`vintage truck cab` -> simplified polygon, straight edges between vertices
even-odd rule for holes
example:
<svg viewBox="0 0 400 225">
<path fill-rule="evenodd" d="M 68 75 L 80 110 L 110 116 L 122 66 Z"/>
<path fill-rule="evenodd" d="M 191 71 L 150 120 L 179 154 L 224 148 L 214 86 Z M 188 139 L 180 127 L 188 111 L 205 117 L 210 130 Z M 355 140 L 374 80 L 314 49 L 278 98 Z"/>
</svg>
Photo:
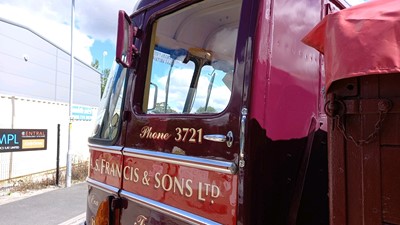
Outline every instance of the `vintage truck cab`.
<svg viewBox="0 0 400 225">
<path fill-rule="evenodd" d="M 334 96 L 328 101 L 326 95 L 324 56 L 301 40 L 327 15 L 348 7 L 345 1 L 333 0 L 143 0 L 138 2 L 133 14 L 119 13 L 116 62 L 110 74 L 101 103 L 95 130 L 89 139 L 90 163 L 88 182 L 87 224 L 124 224 L 128 225 L 161 224 L 284 224 L 297 225 L 337 224 L 367 224 L 367 212 L 353 220 L 343 214 L 363 205 L 359 202 L 344 208 L 347 203 L 340 201 L 350 186 L 352 194 L 364 189 L 340 181 L 343 170 L 355 178 L 362 168 L 353 164 L 347 169 L 343 168 L 346 150 L 337 151 L 334 145 L 327 142 L 337 135 L 342 135 L 336 127 L 327 123 L 334 124 L 336 111 L 326 114 L 325 109 L 336 109 L 338 103 L 333 104 Z M 388 185 L 382 187 L 387 192 L 383 214 L 387 217 L 379 224 L 399 224 L 394 192 Z M 339 97 L 350 94 L 351 98 L 359 99 L 360 83 L 333 85 L 330 93 L 341 87 Z M 392 157 L 399 159 L 397 150 L 390 149 L 381 156 L 383 160 Z M 398 143 L 399 137 L 395 135 L 384 146 Z M 385 161 L 382 172 L 394 167 Z M 389 117 L 393 124 L 398 124 L 398 117 Z M 351 159 L 355 162 L 363 157 L 359 156 Z M 333 163 L 342 156 L 340 164 Z M 353 124 L 341 121 L 342 126 Z M 357 195 L 349 200 L 360 199 Z M 330 183 L 339 179 L 340 183 Z"/>
</svg>

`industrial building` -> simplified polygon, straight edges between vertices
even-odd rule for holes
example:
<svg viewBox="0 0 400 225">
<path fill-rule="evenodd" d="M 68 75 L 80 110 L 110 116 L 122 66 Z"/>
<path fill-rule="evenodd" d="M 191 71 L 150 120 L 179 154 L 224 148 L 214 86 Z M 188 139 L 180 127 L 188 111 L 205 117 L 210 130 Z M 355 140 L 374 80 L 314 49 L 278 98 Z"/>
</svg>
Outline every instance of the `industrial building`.
<svg viewBox="0 0 400 225">
<path fill-rule="evenodd" d="M 2 181 L 8 181 L 21 178 L 25 176 L 54 170 L 56 166 L 57 155 L 59 155 L 59 165 L 65 168 L 68 143 L 69 109 L 70 79 L 70 54 L 27 27 L 0 18 L 0 129 L 47 129 L 47 144 L 45 150 L 7 151 L 0 151 L 0 188 Z M 100 100 L 100 72 L 78 59 L 74 59 L 73 100 L 72 112 L 74 120 L 71 131 L 72 144 L 71 151 L 76 159 L 87 160 L 88 152 L 86 142 L 92 128 Z"/>
</svg>

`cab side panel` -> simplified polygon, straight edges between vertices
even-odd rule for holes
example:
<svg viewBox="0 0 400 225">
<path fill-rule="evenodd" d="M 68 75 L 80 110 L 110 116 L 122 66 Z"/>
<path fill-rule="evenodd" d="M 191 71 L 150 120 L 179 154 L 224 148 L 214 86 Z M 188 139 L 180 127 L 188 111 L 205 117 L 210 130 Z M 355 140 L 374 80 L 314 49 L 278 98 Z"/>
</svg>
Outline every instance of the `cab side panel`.
<svg viewBox="0 0 400 225">
<path fill-rule="evenodd" d="M 325 122 L 320 111 L 319 100 L 321 96 L 320 57 L 318 52 L 304 45 L 301 40 L 309 30 L 319 22 L 322 14 L 322 2 L 311 0 L 300 1 L 290 0 L 262 1 L 260 8 L 254 55 L 253 71 L 250 106 L 250 119 L 248 125 L 248 156 L 249 182 L 252 188 L 248 193 L 252 195 L 251 200 L 255 213 L 251 224 L 328 224 L 327 173 L 326 144 L 326 132 L 322 126 Z M 319 187 L 316 192 L 314 187 Z"/>
</svg>

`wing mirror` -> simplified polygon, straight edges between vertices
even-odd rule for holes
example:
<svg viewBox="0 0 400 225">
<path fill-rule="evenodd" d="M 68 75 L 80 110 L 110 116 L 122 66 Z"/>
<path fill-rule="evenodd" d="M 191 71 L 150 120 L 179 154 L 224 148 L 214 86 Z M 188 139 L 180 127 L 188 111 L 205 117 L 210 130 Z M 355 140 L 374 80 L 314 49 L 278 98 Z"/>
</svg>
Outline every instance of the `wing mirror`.
<svg viewBox="0 0 400 225">
<path fill-rule="evenodd" d="M 116 49 L 116 62 L 120 64 L 125 67 L 130 67 L 132 64 L 133 56 L 139 52 L 133 43 L 133 38 L 137 36 L 138 27 L 132 27 L 132 23 L 130 18 L 124 10 L 120 10 L 118 16 L 117 44 Z"/>
</svg>

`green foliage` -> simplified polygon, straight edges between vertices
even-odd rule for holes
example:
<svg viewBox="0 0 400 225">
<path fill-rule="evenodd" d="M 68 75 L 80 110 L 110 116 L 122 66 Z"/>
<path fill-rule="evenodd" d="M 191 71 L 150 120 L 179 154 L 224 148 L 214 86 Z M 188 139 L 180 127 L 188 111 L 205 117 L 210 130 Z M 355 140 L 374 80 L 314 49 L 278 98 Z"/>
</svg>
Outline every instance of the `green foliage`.
<svg viewBox="0 0 400 225">
<path fill-rule="evenodd" d="M 96 58 L 95 62 L 92 62 L 91 65 L 93 68 L 98 69 L 99 67 L 99 62 Z"/>
<path fill-rule="evenodd" d="M 101 95 L 102 97 L 105 88 L 108 77 L 110 73 L 110 69 L 108 68 L 107 68 L 100 72 L 102 73 L 101 80 Z M 91 66 L 96 69 L 98 70 L 99 68 L 99 60 L 96 59 L 95 61 L 91 63 Z"/>
<path fill-rule="evenodd" d="M 103 76 L 101 78 L 101 98 L 103 96 L 104 90 L 107 82 L 108 76 L 107 77 Z"/>
<path fill-rule="evenodd" d="M 213 113 L 217 112 L 217 110 L 211 106 L 208 106 L 207 109 L 205 107 L 201 107 L 197 109 L 196 113 Z"/>
<path fill-rule="evenodd" d="M 159 102 L 161 103 L 156 103 L 156 105 L 154 109 L 150 111 L 153 113 L 159 114 L 164 113 L 176 113 L 178 112 L 174 110 L 169 106 L 167 104 L 167 108 L 165 112 L 165 102 Z"/>
</svg>

